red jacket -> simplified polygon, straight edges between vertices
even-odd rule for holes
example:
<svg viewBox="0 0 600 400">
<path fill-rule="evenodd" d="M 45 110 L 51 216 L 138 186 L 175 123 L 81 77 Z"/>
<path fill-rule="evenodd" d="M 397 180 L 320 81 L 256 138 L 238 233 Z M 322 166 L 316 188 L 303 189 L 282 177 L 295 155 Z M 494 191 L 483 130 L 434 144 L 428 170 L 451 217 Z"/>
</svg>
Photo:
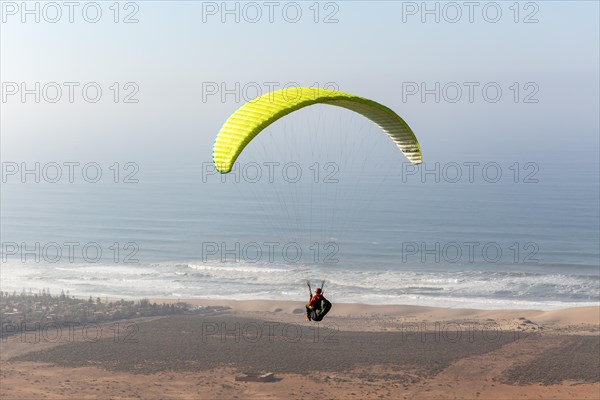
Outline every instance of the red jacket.
<svg viewBox="0 0 600 400">
<path fill-rule="evenodd" d="M 310 300 L 307 306 L 314 309 L 317 304 L 320 306 L 320 302 L 324 299 L 324 296 L 321 294 L 315 294 Z"/>
</svg>

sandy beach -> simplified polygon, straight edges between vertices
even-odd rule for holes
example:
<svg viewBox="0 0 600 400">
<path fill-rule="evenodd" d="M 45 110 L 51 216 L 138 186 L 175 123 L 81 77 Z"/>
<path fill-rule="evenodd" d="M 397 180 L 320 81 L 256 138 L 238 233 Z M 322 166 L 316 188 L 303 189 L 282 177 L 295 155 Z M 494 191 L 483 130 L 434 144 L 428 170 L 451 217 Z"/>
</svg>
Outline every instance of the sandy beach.
<svg viewBox="0 0 600 400">
<path fill-rule="evenodd" d="M 600 309 L 596 307 L 576 308 L 553 311 L 503 310 L 492 311 L 387 305 L 336 304 L 327 319 L 320 323 L 305 322 L 302 302 L 186 300 L 196 305 L 229 307 L 202 315 L 184 315 L 144 318 L 57 330 L 53 327 L 3 339 L 1 345 L 1 399 L 65 399 L 132 398 L 155 399 L 308 398 L 339 399 L 345 398 L 455 399 L 596 399 L 600 390 Z M 241 382 L 234 379 L 249 371 L 275 374 L 272 382 Z"/>
</svg>

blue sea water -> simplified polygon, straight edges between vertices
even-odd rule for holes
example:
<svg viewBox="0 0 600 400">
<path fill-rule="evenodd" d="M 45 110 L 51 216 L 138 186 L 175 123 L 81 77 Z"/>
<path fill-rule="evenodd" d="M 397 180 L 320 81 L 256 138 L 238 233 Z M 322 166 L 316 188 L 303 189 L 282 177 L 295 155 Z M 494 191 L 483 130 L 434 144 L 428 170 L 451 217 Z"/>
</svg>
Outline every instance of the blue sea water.
<svg viewBox="0 0 600 400">
<path fill-rule="evenodd" d="M 114 182 L 110 163 L 101 164 L 104 176 L 98 183 L 88 183 L 77 177 L 74 182 L 21 182 L 19 177 L 9 177 L 1 192 L 1 225 L 2 243 L 1 290 L 10 291 L 50 289 L 54 294 L 63 290 L 78 296 L 257 299 L 305 300 L 305 280 L 326 281 L 326 294 L 334 302 L 354 302 L 376 304 L 405 304 L 484 308 L 532 308 L 543 309 L 600 304 L 599 172 L 597 164 L 500 159 L 458 159 L 439 162 L 437 174 L 435 161 L 413 170 L 386 140 L 380 143 L 375 157 L 362 156 L 360 141 L 352 147 L 326 153 L 321 145 L 312 143 L 312 157 L 301 159 L 297 156 L 307 151 L 300 144 L 280 153 L 267 134 L 264 140 L 248 147 L 233 175 L 214 174 L 209 158 L 165 165 L 138 163 L 137 183 Z M 471 180 L 466 173 L 472 163 L 479 163 Z M 485 176 L 480 173 L 485 164 L 491 164 Z M 456 180 L 457 164 L 463 176 Z M 303 176 L 295 182 L 299 170 Z"/>
</svg>

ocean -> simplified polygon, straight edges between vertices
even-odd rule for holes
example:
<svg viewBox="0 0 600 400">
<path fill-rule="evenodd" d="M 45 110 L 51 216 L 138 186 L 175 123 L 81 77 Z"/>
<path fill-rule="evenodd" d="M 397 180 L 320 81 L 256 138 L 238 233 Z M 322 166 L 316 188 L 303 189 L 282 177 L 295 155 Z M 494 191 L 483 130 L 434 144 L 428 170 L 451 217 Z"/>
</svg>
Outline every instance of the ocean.
<svg viewBox="0 0 600 400">
<path fill-rule="evenodd" d="M 1 225 L 2 245 L 1 290 L 10 292 L 49 289 L 51 293 L 114 298 L 188 298 L 306 300 L 306 280 L 316 285 L 325 280 L 325 294 L 331 301 L 376 304 L 404 304 L 488 309 L 503 308 L 549 309 L 600 304 L 599 172 L 597 164 L 472 158 L 428 162 L 416 168 L 409 165 L 387 141 L 374 145 L 377 151 L 368 157 L 360 156 L 361 142 L 351 148 L 321 154 L 313 148 L 312 157 L 300 160 L 301 145 L 280 158 L 275 148 L 264 147 L 268 137 L 246 151 L 232 174 L 216 174 L 209 158 L 161 164 L 124 161 L 75 165 L 71 183 L 64 162 L 40 162 L 39 173 L 12 173 L 14 165 L 3 165 L 4 180 L 1 193 Z M 37 169 L 34 162 L 16 167 Z"/>
</svg>

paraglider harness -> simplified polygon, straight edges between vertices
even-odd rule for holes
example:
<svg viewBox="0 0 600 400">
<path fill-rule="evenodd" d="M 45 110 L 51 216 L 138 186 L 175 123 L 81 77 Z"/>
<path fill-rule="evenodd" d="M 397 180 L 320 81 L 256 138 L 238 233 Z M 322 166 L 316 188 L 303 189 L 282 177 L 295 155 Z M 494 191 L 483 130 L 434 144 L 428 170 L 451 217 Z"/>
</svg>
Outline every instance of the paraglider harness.
<svg viewBox="0 0 600 400">
<path fill-rule="evenodd" d="M 308 280 L 307 283 L 309 290 L 310 298 L 309 302 L 306 306 L 307 317 L 313 321 L 321 321 L 330 310 L 332 305 L 323 295 L 324 280 L 322 283 L 320 289 L 322 299 L 321 299 L 319 303 L 314 306 L 315 307 L 311 306 L 313 295 L 310 283 Z"/>
</svg>

